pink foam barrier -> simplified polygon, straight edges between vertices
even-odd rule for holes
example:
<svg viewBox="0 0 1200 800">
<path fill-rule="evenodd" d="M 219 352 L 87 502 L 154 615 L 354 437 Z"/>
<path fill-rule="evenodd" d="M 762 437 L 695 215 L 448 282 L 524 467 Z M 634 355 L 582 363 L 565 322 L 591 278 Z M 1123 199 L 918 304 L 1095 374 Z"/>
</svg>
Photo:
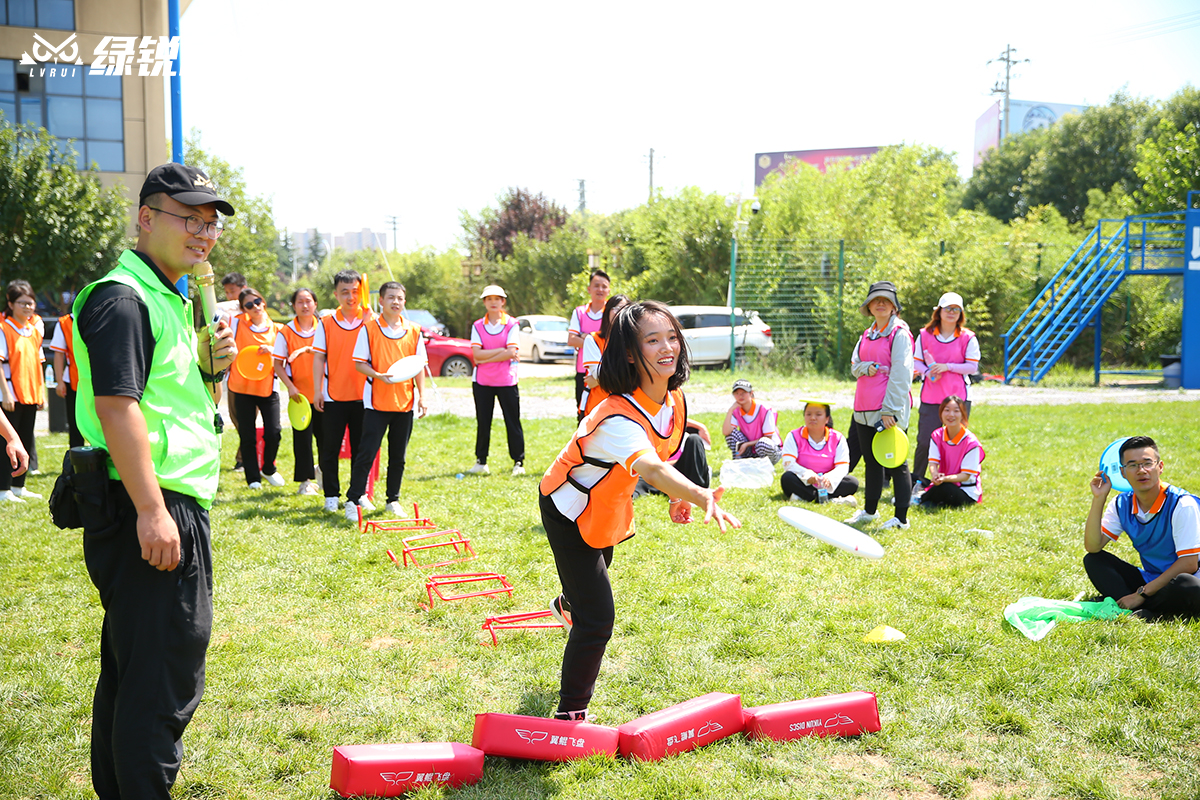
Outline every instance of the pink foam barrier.
<svg viewBox="0 0 1200 800">
<path fill-rule="evenodd" d="M 666 756 L 688 751 L 742 731 L 744 726 L 740 696 L 717 692 L 713 692 L 628 722 L 617 728 L 620 734 L 619 747 L 621 756 L 646 760 L 659 760 Z"/>
<path fill-rule="evenodd" d="M 484 752 L 460 743 L 409 743 L 404 744 L 349 745 L 334 747 L 330 787 L 344 797 L 368 796 L 395 797 L 431 784 L 459 787 L 477 782 L 483 776 Z"/>
<path fill-rule="evenodd" d="M 858 691 L 744 709 L 746 735 L 751 739 L 766 738 L 778 740 L 788 740 L 810 735 L 825 736 L 855 736 L 881 730 L 876 696 L 871 692 Z"/>
<path fill-rule="evenodd" d="M 597 753 L 615 756 L 618 745 L 618 729 L 588 723 L 497 713 L 476 714 L 472 745 L 487 755 L 546 761 L 563 761 L 583 758 Z"/>
</svg>

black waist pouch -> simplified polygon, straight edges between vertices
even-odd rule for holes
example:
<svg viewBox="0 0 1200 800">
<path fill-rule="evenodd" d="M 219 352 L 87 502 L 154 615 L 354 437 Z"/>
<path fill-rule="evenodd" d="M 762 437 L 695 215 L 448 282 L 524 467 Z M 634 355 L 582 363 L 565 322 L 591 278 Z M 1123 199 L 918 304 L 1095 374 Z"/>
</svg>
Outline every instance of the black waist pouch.
<svg viewBox="0 0 1200 800">
<path fill-rule="evenodd" d="M 108 455 L 105 449 L 91 447 L 70 448 L 64 457 L 62 471 L 55 484 L 49 500 L 49 508 L 53 524 L 62 529 L 76 529 L 84 527 L 84 519 L 106 526 L 111 523 L 114 514 L 107 465 Z"/>
</svg>

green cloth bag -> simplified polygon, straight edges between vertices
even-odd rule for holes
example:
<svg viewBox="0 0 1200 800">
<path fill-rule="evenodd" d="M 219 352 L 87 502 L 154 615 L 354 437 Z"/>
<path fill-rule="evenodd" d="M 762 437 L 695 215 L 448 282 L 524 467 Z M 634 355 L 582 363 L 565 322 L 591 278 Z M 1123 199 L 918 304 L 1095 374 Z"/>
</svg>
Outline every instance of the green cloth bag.
<svg viewBox="0 0 1200 800">
<path fill-rule="evenodd" d="M 1101 602 L 1081 602 L 1054 600 L 1036 597 L 1023 597 L 1005 608 L 1003 613 L 1006 620 L 1030 640 L 1038 641 L 1045 637 L 1055 626 L 1058 621 L 1082 621 L 1092 619 L 1113 619 L 1131 612 L 1120 607 L 1114 599 L 1106 598 Z"/>
</svg>

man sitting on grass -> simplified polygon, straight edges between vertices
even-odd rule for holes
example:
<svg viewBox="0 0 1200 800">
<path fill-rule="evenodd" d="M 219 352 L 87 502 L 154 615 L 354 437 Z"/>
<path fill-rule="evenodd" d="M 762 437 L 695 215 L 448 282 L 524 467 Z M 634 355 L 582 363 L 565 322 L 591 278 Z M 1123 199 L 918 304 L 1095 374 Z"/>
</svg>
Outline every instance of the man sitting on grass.
<svg viewBox="0 0 1200 800">
<path fill-rule="evenodd" d="M 1133 610 L 1146 619 L 1200 617 L 1200 577 L 1196 575 L 1200 558 L 1200 507 L 1194 495 L 1160 481 L 1164 466 L 1154 440 L 1146 436 L 1135 436 L 1125 440 L 1120 449 L 1120 468 L 1133 490 L 1121 493 L 1105 507 L 1111 484 L 1106 473 L 1099 472 L 1090 482 L 1093 498 L 1085 526 L 1085 567 L 1089 578 L 1101 595 L 1115 599 L 1122 608 Z M 1143 564 L 1141 570 L 1103 549 L 1109 541 L 1117 541 L 1122 532 L 1127 533 Z"/>
</svg>

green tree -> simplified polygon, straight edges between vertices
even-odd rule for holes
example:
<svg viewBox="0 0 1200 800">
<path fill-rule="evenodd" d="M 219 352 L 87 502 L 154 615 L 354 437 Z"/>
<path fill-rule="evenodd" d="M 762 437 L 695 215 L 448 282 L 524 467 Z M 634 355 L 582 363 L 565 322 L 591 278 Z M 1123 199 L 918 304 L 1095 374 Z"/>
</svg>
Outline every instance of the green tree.
<svg viewBox="0 0 1200 800">
<path fill-rule="evenodd" d="M 498 208 L 485 208 L 477 219 L 464 211 L 459 218 L 465 234 L 465 243 L 472 252 L 480 252 L 488 260 L 501 260 L 512 255 L 515 239 L 521 235 L 541 241 L 547 241 L 554 229 L 563 226 L 567 217 L 566 211 L 541 193 L 535 194 L 524 188 L 510 188 L 507 193 L 497 198 Z"/>
<path fill-rule="evenodd" d="M 328 253 L 323 239 L 318 231 L 315 228 L 313 235 L 309 237 L 307 245 L 306 262 L 307 268 L 310 270 L 319 268 L 324 262 Z"/>
<path fill-rule="evenodd" d="M 1025 215 L 1029 209 L 1027 194 L 1028 173 L 1035 156 L 1042 150 L 1048 137 L 1048 128 L 1042 128 L 1010 136 L 999 149 L 991 150 L 974 172 L 964 189 L 962 201 L 963 208 L 981 211 L 999 220 L 1006 222 Z"/>
<path fill-rule="evenodd" d="M 1144 183 L 1135 194 L 1142 211 L 1147 213 L 1185 210 L 1188 191 L 1200 190 L 1200 130 L 1195 123 L 1188 121 L 1184 129 L 1177 130 L 1169 119 L 1163 118 L 1156 130 L 1156 136 L 1138 146 L 1139 159 L 1135 167 L 1138 176 Z"/>
<path fill-rule="evenodd" d="M 74 153 L 60 154 L 55 147 L 55 140 L 43 129 L 14 126 L 0 118 L 0 274 L 5 282 L 19 278 L 27 279 L 37 290 L 78 289 L 113 267 L 127 243 L 128 202 L 119 187 L 104 189 L 96 173 L 77 170 Z"/>
</svg>

